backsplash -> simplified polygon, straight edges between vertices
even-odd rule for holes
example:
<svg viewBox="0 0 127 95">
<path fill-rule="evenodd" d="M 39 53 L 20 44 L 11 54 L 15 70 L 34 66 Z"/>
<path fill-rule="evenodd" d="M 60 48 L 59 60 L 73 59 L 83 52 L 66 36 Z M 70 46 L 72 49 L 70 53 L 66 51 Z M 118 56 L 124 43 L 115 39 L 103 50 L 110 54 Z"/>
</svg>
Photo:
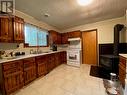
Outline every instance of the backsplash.
<svg viewBox="0 0 127 95">
<path fill-rule="evenodd" d="M 0 43 L 0 50 L 3 50 L 8 53 L 11 52 L 25 52 L 26 56 L 27 54 L 31 54 L 30 53 L 31 48 L 33 50 L 37 50 L 37 48 L 36 47 L 28 48 L 29 47 L 25 48 L 24 49 L 24 44 L 23 43 L 19 44 L 15 43 Z M 67 50 L 68 46 L 69 45 L 58 45 L 57 49 L 60 50 Z M 39 50 L 43 51 L 41 52 L 50 51 L 50 47 L 39 47 Z"/>
</svg>

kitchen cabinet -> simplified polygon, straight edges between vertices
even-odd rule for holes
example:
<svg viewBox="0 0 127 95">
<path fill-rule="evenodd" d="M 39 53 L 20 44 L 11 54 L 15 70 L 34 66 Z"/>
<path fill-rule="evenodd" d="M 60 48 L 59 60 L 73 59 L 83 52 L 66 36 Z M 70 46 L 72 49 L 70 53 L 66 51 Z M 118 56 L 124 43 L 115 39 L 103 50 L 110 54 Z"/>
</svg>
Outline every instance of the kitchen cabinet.
<svg viewBox="0 0 127 95">
<path fill-rule="evenodd" d="M 23 61 L 22 60 L 18 60 L 18 61 L 9 62 L 2 64 L 2 71 L 0 72 L 3 72 L 3 79 L 1 76 L 1 87 L 3 91 L 4 94 L 7 95 L 8 95 L 13 92 L 22 87 L 23 87 L 23 67 L 22 69 L 23 65 Z"/>
<path fill-rule="evenodd" d="M 57 43 L 58 45 L 61 44 L 61 38 L 62 40 L 61 36 L 61 33 L 57 33 Z"/>
<path fill-rule="evenodd" d="M 49 42 L 50 46 L 52 44 L 57 44 L 57 32 L 53 30 L 50 30 L 49 33 Z"/>
<path fill-rule="evenodd" d="M 67 63 L 67 55 L 66 51 L 60 52 L 61 54 L 60 53 L 61 57 L 60 55 L 61 59 L 61 63 Z"/>
<path fill-rule="evenodd" d="M 36 67 L 35 58 L 28 58 L 23 60 L 24 62 L 24 68 L 23 66 L 24 70 L 24 83 L 25 85 L 29 83 L 35 79 L 36 79 Z"/>
<path fill-rule="evenodd" d="M 13 42 L 13 28 L 12 17 L 5 16 L 1 16 L 3 17 L 0 17 L 0 42 Z"/>
<path fill-rule="evenodd" d="M 24 20 L 22 18 L 15 16 L 16 17 L 2 16 L 0 18 L 0 42 L 4 42 L 8 43 L 10 42 L 13 43 L 11 42 L 23 43 L 24 41 Z"/>
<path fill-rule="evenodd" d="M 69 44 L 68 39 L 68 33 L 61 33 L 61 44 Z"/>
<path fill-rule="evenodd" d="M 53 30 L 50 30 L 49 33 L 49 44 L 51 45 L 53 43 L 57 45 L 61 44 L 61 33 L 59 33 Z"/>
<path fill-rule="evenodd" d="M 19 17 L 15 16 L 13 24 L 14 24 L 14 42 L 23 43 L 24 41 L 24 19 L 23 19 Z"/>
<path fill-rule="evenodd" d="M 126 72 L 126 58 L 121 56 L 120 55 L 119 68 L 119 79 L 121 82 L 124 88 L 125 84 Z"/>
<path fill-rule="evenodd" d="M 61 52 L 55 53 L 55 57 L 54 55 L 55 59 L 55 65 L 56 67 L 60 65 L 61 63 Z"/>
<path fill-rule="evenodd" d="M 52 54 L 47 55 L 48 59 L 47 67 L 48 71 L 49 72 L 55 68 L 56 67 L 55 62 L 55 54 L 54 53 Z"/>
<path fill-rule="evenodd" d="M 47 55 L 42 55 L 44 56 L 40 56 L 36 57 L 37 71 L 37 77 L 39 77 L 47 74 L 47 65 L 48 59 L 47 61 L 48 57 Z"/>
<path fill-rule="evenodd" d="M 74 38 L 81 37 L 81 31 L 77 30 L 79 31 L 76 31 L 68 32 L 68 37 L 70 38 Z"/>
<path fill-rule="evenodd" d="M 51 53 L 51 54 L 40 55 L 33 57 L 23 59 L 7 62 L 1 63 L 0 66 L 0 88 L 2 92 L 2 95 L 8 95 L 17 90 L 21 88 L 25 85 L 26 85 L 38 77 L 44 76 L 45 75 L 55 68 L 56 67 L 65 62 L 66 62 L 66 51 L 62 51 L 62 52 Z"/>
</svg>

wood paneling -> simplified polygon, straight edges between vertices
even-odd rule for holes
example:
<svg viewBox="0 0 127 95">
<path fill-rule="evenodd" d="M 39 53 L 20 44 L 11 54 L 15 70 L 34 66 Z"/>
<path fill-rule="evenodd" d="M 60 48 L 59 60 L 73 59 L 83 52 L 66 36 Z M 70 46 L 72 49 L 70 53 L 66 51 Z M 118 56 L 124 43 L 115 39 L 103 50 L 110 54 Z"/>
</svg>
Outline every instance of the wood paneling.
<svg viewBox="0 0 127 95">
<path fill-rule="evenodd" d="M 103 55 L 106 54 L 111 55 L 109 54 L 113 55 L 113 48 L 114 44 L 112 43 L 106 43 L 104 44 L 99 44 L 99 55 Z M 127 43 L 119 43 L 119 53 L 127 53 Z"/>
<path fill-rule="evenodd" d="M 97 31 L 95 30 L 91 30 L 93 31 L 86 31 L 82 32 L 82 38 L 83 42 L 82 40 L 83 44 L 82 42 L 83 48 L 83 64 L 92 64 L 97 65 Z"/>
</svg>

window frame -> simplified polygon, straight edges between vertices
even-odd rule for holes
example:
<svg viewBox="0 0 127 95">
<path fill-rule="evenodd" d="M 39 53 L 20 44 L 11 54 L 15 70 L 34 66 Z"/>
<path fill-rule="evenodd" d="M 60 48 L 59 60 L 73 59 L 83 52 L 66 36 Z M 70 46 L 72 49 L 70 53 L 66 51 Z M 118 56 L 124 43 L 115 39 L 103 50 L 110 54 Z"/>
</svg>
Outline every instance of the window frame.
<svg viewBox="0 0 127 95">
<path fill-rule="evenodd" d="M 48 35 L 47 36 L 47 45 L 45 46 L 38 46 L 40 45 L 34 46 L 29 46 L 29 44 L 25 43 L 25 25 L 24 27 L 24 48 L 29 48 L 42 47 L 49 47 L 49 31 L 47 31 Z M 42 29 L 42 28 L 36 25 L 35 25 L 25 22 L 25 24 L 29 24 L 38 28 Z"/>
</svg>

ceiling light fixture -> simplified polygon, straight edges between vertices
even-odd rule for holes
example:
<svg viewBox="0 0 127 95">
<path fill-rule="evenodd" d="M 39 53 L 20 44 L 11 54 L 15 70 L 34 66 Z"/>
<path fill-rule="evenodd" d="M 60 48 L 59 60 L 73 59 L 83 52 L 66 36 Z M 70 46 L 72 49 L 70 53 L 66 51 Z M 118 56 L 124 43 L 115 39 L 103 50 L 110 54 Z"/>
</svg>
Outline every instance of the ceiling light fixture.
<svg viewBox="0 0 127 95">
<path fill-rule="evenodd" d="M 78 4 L 82 6 L 86 6 L 92 3 L 93 0 L 77 0 Z"/>
</svg>

